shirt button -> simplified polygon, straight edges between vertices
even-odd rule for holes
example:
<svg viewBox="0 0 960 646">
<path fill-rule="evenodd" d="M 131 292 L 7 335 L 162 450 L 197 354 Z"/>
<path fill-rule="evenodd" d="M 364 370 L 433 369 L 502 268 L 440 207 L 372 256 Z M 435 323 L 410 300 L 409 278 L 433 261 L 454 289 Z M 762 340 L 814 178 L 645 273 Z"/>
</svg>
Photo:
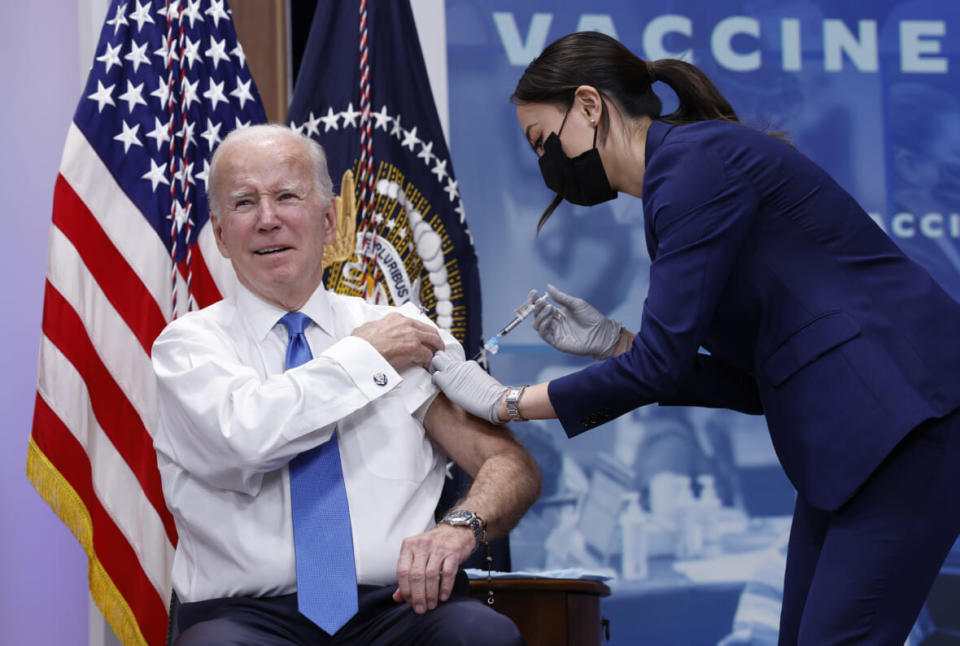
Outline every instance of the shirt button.
<svg viewBox="0 0 960 646">
<path fill-rule="evenodd" d="M 381 387 L 387 385 L 388 381 L 387 377 L 383 372 L 379 372 L 373 375 L 373 380 L 376 385 Z"/>
</svg>

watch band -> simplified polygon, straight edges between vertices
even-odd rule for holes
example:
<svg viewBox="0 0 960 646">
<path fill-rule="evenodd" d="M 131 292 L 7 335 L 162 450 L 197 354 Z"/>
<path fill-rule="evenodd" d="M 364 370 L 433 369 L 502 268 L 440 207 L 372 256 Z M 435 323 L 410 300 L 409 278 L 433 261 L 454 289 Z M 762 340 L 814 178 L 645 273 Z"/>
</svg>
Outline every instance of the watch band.
<svg viewBox="0 0 960 646">
<path fill-rule="evenodd" d="M 527 385 L 515 386 L 508 387 L 505 398 L 505 405 L 509 416 L 512 421 L 527 421 L 520 413 L 519 406 L 519 401 L 527 386 Z"/>
<path fill-rule="evenodd" d="M 455 509 L 448 512 L 439 522 L 453 526 L 460 526 L 469 527 L 472 531 L 474 535 L 477 547 L 486 543 L 486 522 L 478 515 L 474 512 L 463 509 Z"/>
</svg>

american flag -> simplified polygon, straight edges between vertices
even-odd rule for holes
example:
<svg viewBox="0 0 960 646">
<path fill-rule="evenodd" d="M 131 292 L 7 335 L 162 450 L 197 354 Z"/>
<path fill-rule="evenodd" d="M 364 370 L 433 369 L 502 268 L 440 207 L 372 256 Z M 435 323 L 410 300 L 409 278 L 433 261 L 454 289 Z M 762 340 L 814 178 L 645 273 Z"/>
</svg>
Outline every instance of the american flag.
<svg viewBox="0 0 960 646">
<path fill-rule="evenodd" d="M 205 190 L 211 151 L 232 128 L 266 120 L 225 0 L 114 0 L 108 12 L 87 83 L 69 130 L 55 188 L 34 418 L 26 469 L 35 487 L 76 535 L 88 555 L 91 594 L 124 644 L 165 644 L 171 567 L 177 537 L 173 520 L 164 503 L 152 440 L 156 422 L 156 397 L 149 352 L 154 339 L 168 321 L 190 309 L 209 305 L 231 290 L 233 271 L 218 253 L 209 225 Z"/>
</svg>

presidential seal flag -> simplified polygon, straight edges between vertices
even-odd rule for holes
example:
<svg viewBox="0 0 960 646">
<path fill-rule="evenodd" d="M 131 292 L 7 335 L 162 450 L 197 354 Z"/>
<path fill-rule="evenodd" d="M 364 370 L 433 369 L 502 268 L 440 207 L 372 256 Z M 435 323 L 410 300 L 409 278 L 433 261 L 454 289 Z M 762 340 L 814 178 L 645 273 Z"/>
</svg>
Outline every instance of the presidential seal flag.
<svg viewBox="0 0 960 646">
<path fill-rule="evenodd" d="M 206 186 L 210 152 L 227 132 L 242 124 L 265 121 L 263 109 L 245 62 L 225 0 L 114 0 L 108 11 L 87 82 L 70 127 L 55 184 L 34 420 L 27 455 L 27 474 L 37 490 L 75 534 L 88 555 L 91 594 L 123 644 L 165 644 L 171 568 L 177 537 L 174 522 L 164 502 L 152 439 L 155 428 L 155 385 L 149 357 L 153 340 L 169 320 L 185 312 L 214 302 L 231 289 L 233 272 L 217 251 L 209 225 Z"/>
<path fill-rule="evenodd" d="M 347 244 L 342 258 L 332 263 L 324 276 L 330 290 L 397 306 L 412 300 L 463 344 L 468 357 L 481 348 L 481 309 L 477 261 L 458 187 L 432 95 L 409 2 L 368 2 L 364 0 L 320 1 L 315 13 L 288 116 L 289 126 L 319 141 L 326 151 L 335 183 L 346 177 L 341 186 L 341 213 L 355 212 L 355 227 L 343 227 L 340 242 Z"/>
</svg>

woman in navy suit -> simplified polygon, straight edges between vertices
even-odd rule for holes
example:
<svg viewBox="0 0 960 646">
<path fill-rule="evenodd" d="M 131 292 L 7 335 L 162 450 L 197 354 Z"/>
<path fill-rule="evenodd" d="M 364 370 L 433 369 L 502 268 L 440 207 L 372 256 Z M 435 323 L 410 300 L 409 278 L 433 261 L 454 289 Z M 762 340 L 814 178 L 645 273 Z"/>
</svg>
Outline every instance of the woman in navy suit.
<svg viewBox="0 0 960 646">
<path fill-rule="evenodd" d="M 585 302 L 550 288 L 555 304 L 539 303 L 534 325 L 543 339 L 563 351 L 593 356 L 601 361 L 570 375 L 528 387 L 505 387 L 472 362 L 458 362 L 441 352 L 434 358 L 435 381 L 457 404 L 495 421 L 558 418 L 569 437 L 591 429 L 637 407 L 652 403 L 725 407 L 765 416 L 780 463 L 798 491 L 789 545 L 780 631 L 780 644 L 902 644 L 960 526 L 960 307 L 921 267 L 909 259 L 830 176 L 785 141 L 740 124 L 732 108 L 700 69 L 678 60 L 642 61 L 616 40 L 595 32 L 580 32 L 554 42 L 526 69 L 513 97 L 522 131 L 538 156 L 544 181 L 558 195 L 540 220 L 541 227 L 562 198 L 581 205 L 597 204 L 624 192 L 642 198 L 646 239 L 651 260 L 649 290 L 635 335 Z M 651 85 L 663 81 L 678 95 L 678 109 L 665 116 Z"/>
</svg>

